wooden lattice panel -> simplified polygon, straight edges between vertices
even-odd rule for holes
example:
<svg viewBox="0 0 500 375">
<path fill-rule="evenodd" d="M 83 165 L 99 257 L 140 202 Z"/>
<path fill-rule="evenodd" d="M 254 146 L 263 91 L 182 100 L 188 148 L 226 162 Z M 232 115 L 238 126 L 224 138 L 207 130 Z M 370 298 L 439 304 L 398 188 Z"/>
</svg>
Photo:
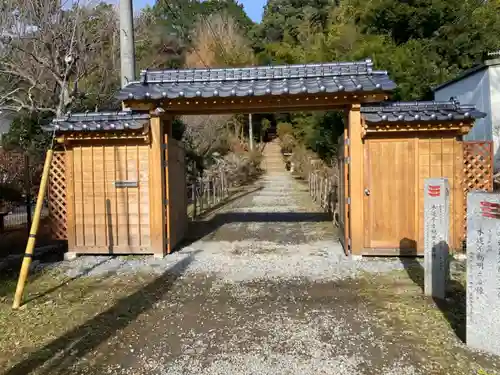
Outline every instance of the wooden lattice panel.
<svg viewBox="0 0 500 375">
<path fill-rule="evenodd" d="M 67 240 L 67 213 L 66 190 L 65 155 L 64 151 L 56 151 L 54 153 L 49 177 L 48 200 L 51 230 L 54 239 L 63 240 Z"/>
<path fill-rule="evenodd" d="M 466 194 L 471 191 L 480 190 L 492 191 L 493 187 L 493 142 L 489 141 L 484 141 L 482 142 L 463 142 L 464 152 L 464 193 Z"/>
<path fill-rule="evenodd" d="M 467 201 L 467 194 L 472 191 L 478 190 L 491 191 L 493 190 L 493 141 L 471 141 L 469 142 L 463 142 L 464 178 L 463 188 L 464 196 L 464 213 L 463 217 L 464 233 L 466 233 Z"/>
</svg>

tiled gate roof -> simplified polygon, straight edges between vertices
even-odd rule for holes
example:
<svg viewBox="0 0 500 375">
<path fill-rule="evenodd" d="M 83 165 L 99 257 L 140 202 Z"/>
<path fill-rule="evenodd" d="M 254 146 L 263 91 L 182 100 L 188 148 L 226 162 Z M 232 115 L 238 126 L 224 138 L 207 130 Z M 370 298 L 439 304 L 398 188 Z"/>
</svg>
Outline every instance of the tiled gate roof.
<svg viewBox="0 0 500 375">
<path fill-rule="evenodd" d="M 199 69 L 142 71 L 140 81 L 130 83 L 118 93 L 118 100 L 132 99 L 190 98 L 197 97 L 209 98 L 214 97 L 235 97 L 296 94 L 317 93 L 356 92 L 374 92 L 391 91 L 396 87 L 395 83 L 389 78 L 387 72 L 373 70 L 373 64 L 371 60 L 359 62 L 347 62 L 320 64 L 315 64 L 238 68 L 214 69 Z"/>
</svg>

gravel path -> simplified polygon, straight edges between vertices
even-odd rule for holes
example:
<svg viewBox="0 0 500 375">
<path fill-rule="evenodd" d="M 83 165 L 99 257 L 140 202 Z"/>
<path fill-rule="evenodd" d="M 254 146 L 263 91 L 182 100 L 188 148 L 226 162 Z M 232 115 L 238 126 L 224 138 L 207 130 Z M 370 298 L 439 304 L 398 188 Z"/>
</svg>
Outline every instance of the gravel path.
<svg viewBox="0 0 500 375">
<path fill-rule="evenodd" d="M 144 287 L 144 293 L 124 301 L 111 314 L 111 324 L 141 304 L 149 306 L 120 329 L 107 335 L 89 350 L 79 349 L 79 343 L 74 344 L 75 351 L 55 366 L 46 362 L 47 374 L 133 374 L 156 375 L 196 374 L 207 375 L 272 375 L 277 374 L 300 375 L 354 375 L 361 374 L 412 375 L 436 373 L 425 367 L 428 359 L 417 343 L 390 336 L 381 329 L 371 305 L 364 300 L 356 278 L 363 272 L 383 274 L 404 268 L 399 260 L 355 260 L 345 257 L 331 223 L 309 198 L 304 186 L 281 168 L 273 145 L 267 152 L 268 173 L 261 180 L 256 191 L 233 202 L 198 226 L 191 244 L 165 259 L 123 257 L 115 258 L 83 257 L 62 265 L 69 276 L 88 275 L 156 273 L 159 281 Z M 103 328 L 102 318 L 95 327 L 89 322 L 87 339 L 95 343 Z M 162 280 L 166 275 L 175 281 L 171 284 Z M 148 297 L 151 290 L 159 293 L 158 297 Z"/>
<path fill-rule="evenodd" d="M 109 258 L 105 257 L 82 257 L 64 265 L 67 269 L 68 275 L 72 277 L 83 274 L 94 276 L 111 273 L 125 273 L 145 271 L 161 274 L 172 268 L 175 273 L 175 264 L 189 258 L 191 264 L 181 272 L 185 275 L 207 274 L 229 283 L 265 279 L 283 279 L 305 278 L 312 281 L 330 281 L 356 277 L 361 272 L 388 272 L 404 268 L 398 259 L 376 260 L 354 260 L 345 256 L 341 245 L 335 234 L 336 230 L 327 216 L 313 203 L 305 189 L 304 184 L 294 179 L 289 173 L 270 173 L 259 182 L 257 191 L 233 202 L 204 222 L 198 224 L 198 232 L 194 229 L 194 237 L 203 237 L 164 259 L 128 257 Z"/>
</svg>

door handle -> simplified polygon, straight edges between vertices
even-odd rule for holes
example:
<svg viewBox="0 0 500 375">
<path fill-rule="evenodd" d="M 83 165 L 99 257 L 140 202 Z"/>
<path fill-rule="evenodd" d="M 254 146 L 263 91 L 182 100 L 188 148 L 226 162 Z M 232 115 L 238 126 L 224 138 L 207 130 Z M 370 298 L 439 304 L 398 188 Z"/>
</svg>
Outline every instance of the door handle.
<svg viewBox="0 0 500 375">
<path fill-rule="evenodd" d="M 367 188 L 365 188 L 364 191 L 365 196 L 370 196 L 370 190 Z"/>
</svg>

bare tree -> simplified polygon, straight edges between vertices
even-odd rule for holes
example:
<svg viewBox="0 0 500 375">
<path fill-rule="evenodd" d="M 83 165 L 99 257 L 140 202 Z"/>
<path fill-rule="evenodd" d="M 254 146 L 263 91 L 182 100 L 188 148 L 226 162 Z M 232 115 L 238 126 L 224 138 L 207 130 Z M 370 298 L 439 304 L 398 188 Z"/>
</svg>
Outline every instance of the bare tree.
<svg viewBox="0 0 500 375">
<path fill-rule="evenodd" d="M 189 67 L 203 67 L 207 65 L 210 67 L 233 66 L 246 66 L 255 64 L 255 57 L 249 41 L 243 34 L 235 20 L 231 17 L 225 14 L 214 14 L 206 18 L 202 17 L 198 21 L 195 27 L 192 38 L 193 42 L 193 50 L 186 56 L 186 65 Z"/>
<path fill-rule="evenodd" d="M 60 116 L 82 97 L 80 85 L 89 86 L 93 83 L 97 91 L 109 90 L 108 84 L 113 81 L 108 74 L 119 71 L 115 52 L 118 50 L 117 35 L 117 17 L 112 7 L 105 4 L 80 6 L 78 2 L 68 9 L 57 1 L 49 0 L 7 0 L 2 3 L 0 17 L 0 110 L 14 111 L 47 112 Z"/>
<path fill-rule="evenodd" d="M 186 125 L 186 129 L 184 133 L 184 137 L 187 143 L 197 155 L 204 157 L 215 151 L 228 146 L 228 138 L 229 134 L 228 129 L 228 125 L 232 115 L 217 115 L 205 116 L 183 116 L 182 120 Z"/>
<path fill-rule="evenodd" d="M 243 66 L 253 64 L 254 60 L 253 52 L 248 41 L 243 35 L 236 22 L 229 16 L 222 14 L 214 14 L 207 18 L 203 17 L 199 19 L 195 27 L 192 37 L 193 48 L 186 55 L 186 66 L 195 68 L 230 66 Z M 186 125 L 185 138 L 198 155 L 205 156 L 216 150 L 226 147 L 229 149 L 236 138 L 240 137 L 242 126 L 237 117 L 230 115 L 206 115 L 204 116 L 185 116 L 182 120 Z"/>
</svg>

